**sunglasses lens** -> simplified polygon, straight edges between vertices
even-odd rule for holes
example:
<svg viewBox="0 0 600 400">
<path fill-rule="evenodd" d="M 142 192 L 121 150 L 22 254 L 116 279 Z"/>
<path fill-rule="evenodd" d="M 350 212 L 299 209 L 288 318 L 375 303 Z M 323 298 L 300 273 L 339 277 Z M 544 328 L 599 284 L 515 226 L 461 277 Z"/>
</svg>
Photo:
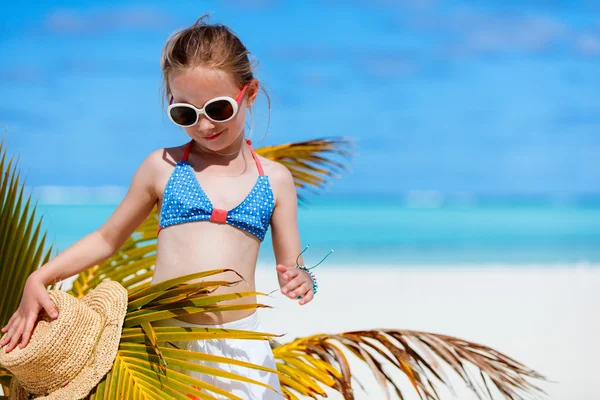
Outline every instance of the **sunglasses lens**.
<svg viewBox="0 0 600 400">
<path fill-rule="evenodd" d="M 184 126 L 190 126 L 195 124 L 197 115 L 195 110 L 189 107 L 185 106 L 178 106 L 171 108 L 170 113 L 171 117 L 175 123 Z"/>
<path fill-rule="evenodd" d="M 212 119 L 216 121 L 223 121 L 228 119 L 232 117 L 234 113 L 234 109 L 232 104 L 226 100 L 218 100 L 206 105 L 205 110 L 206 114 Z"/>
</svg>

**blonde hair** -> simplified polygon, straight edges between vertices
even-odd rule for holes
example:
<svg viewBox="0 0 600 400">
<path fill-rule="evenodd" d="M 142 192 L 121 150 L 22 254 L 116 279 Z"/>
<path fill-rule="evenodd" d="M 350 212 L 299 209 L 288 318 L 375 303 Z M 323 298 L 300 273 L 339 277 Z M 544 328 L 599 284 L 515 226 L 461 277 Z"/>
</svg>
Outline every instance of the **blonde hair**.
<svg viewBox="0 0 600 400">
<path fill-rule="evenodd" d="M 218 69 L 228 73 L 240 89 L 246 84 L 255 79 L 253 71 L 258 65 L 258 61 L 253 58 L 253 64 L 250 60 L 251 54 L 233 31 L 227 26 L 220 24 L 209 24 L 205 21 L 210 15 L 203 15 L 191 26 L 178 30 L 168 38 L 163 49 L 161 59 L 161 67 L 163 75 L 163 90 L 162 103 L 164 110 L 166 101 L 172 93 L 168 78 L 169 74 L 175 71 L 180 71 L 200 66 L 210 68 Z M 267 98 L 268 110 L 270 111 L 270 97 L 261 82 L 259 86 Z M 249 113 L 252 119 L 252 108 Z"/>
</svg>

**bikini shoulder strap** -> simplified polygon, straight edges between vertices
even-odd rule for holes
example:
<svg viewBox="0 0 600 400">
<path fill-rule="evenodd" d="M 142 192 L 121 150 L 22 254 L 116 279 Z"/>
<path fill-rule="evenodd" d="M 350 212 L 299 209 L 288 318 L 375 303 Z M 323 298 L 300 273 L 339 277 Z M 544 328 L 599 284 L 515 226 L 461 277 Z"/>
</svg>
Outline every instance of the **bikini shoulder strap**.
<svg viewBox="0 0 600 400">
<path fill-rule="evenodd" d="M 257 166 L 258 171 L 261 176 L 263 176 L 265 175 L 262 166 L 258 157 L 252 148 L 252 143 L 248 138 L 246 141 L 250 149 L 252 156 L 254 159 Z"/>
<path fill-rule="evenodd" d="M 182 159 L 182 161 L 187 162 L 188 162 L 188 158 L 190 150 L 191 150 L 191 146 L 193 142 L 194 141 L 191 141 L 186 145 Z"/>
</svg>

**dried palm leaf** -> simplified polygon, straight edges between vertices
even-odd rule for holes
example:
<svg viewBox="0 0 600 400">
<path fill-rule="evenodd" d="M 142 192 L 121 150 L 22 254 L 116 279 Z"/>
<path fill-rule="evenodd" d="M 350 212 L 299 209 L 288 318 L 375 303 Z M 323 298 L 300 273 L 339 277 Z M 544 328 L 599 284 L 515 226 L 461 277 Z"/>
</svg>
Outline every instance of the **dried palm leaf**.
<svg viewBox="0 0 600 400">
<path fill-rule="evenodd" d="M 402 389 L 385 368 L 390 367 L 402 372 L 421 399 L 432 400 L 440 399 L 438 391 L 441 384 L 453 391 L 452 383 L 446 374 L 446 370 L 454 371 L 480 399 L 494 398 L 492 391 L 508 399 L 521 399 L 534 398 L 544 393 L 542 389 L 531 383 L 532 379 L 545 380 L 543 376 L 509 357 L 489 347 L 450 336 L 416 331 L 383 329 L 351 332 L 330 335 L 323 334 L 297 339 L 287 344 L 273 344 L 273 350 L 280 373 L 288 376 L 281 379 L 283 393 L 293 400 L 297 395 L 315 398 L 324 393 L 324 386 L 338 391 L 347 399 L 354 399 L 350 364 L 344 353 L 353 354 L 368 365 L 388 398 L 390 385 L 400 400 L 404 398 Z M 473 377 L 473 369 L 479 374 L 479 379 Z"/>
</svg>

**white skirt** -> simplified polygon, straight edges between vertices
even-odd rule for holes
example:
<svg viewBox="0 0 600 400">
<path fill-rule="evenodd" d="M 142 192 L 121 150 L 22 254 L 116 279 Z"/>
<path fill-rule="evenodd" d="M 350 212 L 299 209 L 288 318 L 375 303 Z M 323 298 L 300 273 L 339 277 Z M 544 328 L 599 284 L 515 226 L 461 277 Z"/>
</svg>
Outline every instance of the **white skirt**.
<svg viewBox="0 0 600 400">
<path fill-rule="evenodd" d="M 179 348 L 197 352 L 226 357 L 259 365 L 277 370 L 273 354 L 268 341 L 264 340 L 222 339 L 211 339 L 209 340 L 195 340 L 175 343 Z M 182 372 L 207 383 L 218 387 L 243 399 L 256 400 L 280 400 L 285 399 L 282 395 L 262 386 L 221 377 L 212 376 L 197 372 L 189 371 Z M 242 319 L 222 324 L 207 325 L 195 324 L 172 318 L 153 322 L 152 326 L 174 326 L 220 328 L 265 332 L 256 313 Z M 245 367 L 223 363 L 207 362 L 200 360 L 190 360 L 201 365 L 216 368 L 243 376 L 268 384 L 281 393 L 279 378 L 276 374 Z M 209 394 L 220 399 L 225 398 L 217 394 L 210 392 Z"/>
</svg>

